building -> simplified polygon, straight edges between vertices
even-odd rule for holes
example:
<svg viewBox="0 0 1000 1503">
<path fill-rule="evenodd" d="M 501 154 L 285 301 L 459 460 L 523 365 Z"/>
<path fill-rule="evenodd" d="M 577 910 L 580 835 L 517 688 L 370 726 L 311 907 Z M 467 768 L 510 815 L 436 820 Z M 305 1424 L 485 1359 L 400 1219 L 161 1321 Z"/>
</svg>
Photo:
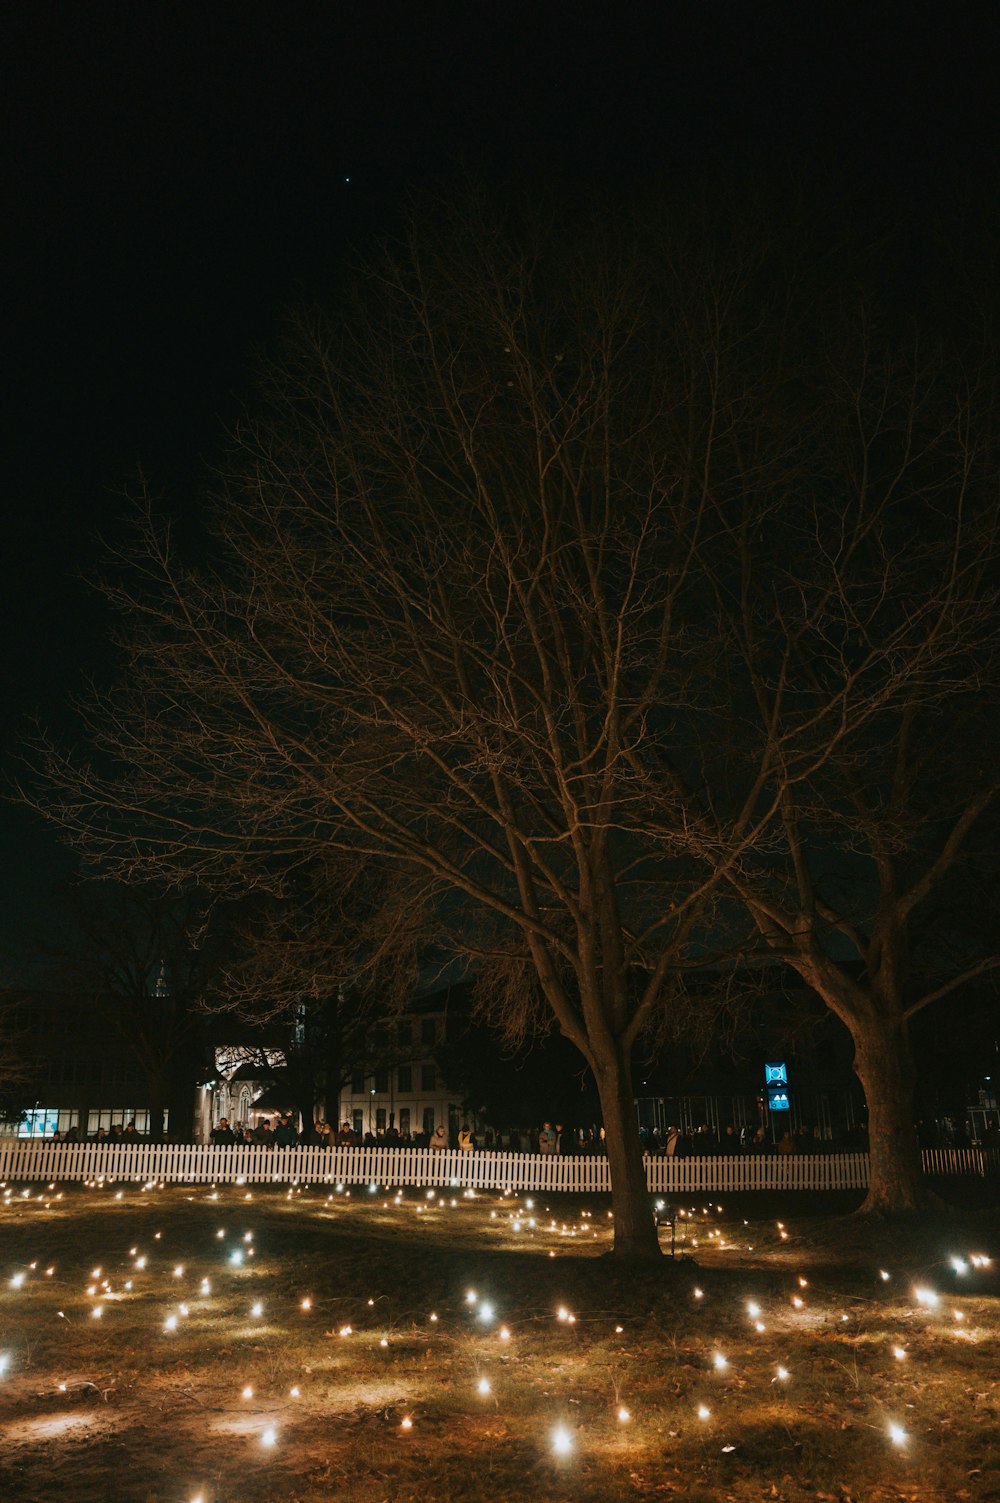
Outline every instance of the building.
<svg viewBox="0 0 1000 1503">
<path fill-rule="evenodd" d="M 747 978 L 746 990 L 734 998 L 712 1028 L 693 1039 L 683 1037 L 634 1072 L 639 1122 L 648 1132 L 664 1134 L 671 1125 L 690 1137 L 706 1126 L 711 1136 L 721 1140 L 729 1126 L 745 1137 L 763 1129 L 766 1138 L 774 1142 L 786 1132 L 805 1131 L 827 1141 L 853 1142 L 866 1118 L 863 1093 L 852 1068 L 853 1044 L 846 1029 L 794 975 L 771 967 Z M 708 976 L 702 984 L 714 999 L 716 983 Z"/>
<path fill-rule="evenodd" d="M 414 1004 L 412 1011 L 377 1025 L 370 1033 L 368 1058 L 352 1062 L 335 1114 L 328 1101 L 328 1120 L 349 1123 L 356 1132 L 378 1138 L 391 1128 L 405 1137 L 429 1136 L 439 1124 L 445 1126 L 453 1143 L 461 1126 L 470 1117 L 461 1092 L 450 1085 L 440 1059 L 449 1038 L 449 1027 L 456 1021 L 450 988 Z"/>
<path fill-rule="evenodd" d="M 292 1109 L 301 1125 L 310 1114 L 337 1127 L 347 1121 L 360 1137 L 380 1138 L 391 1130 L 413 1140 L 443 1124 L 454 1142 L 462 1122 L 470 1120 L 463 1094 L 441 1062 L 447 1047 L 464 1022 L 467 993 L 464 988 L 448 988 L 415 1002 L 406 1014 L 370 1021 L 351 1033 L 348 1050 L 336 1069 L 322 1051 L 309 1052 L 309 1010 L 303 1010 L 283 1040 L 275 1030 L 261 1043 L 248 1034 L 240 1043 L 227 1039 L 214 1048 L 214 1073 L 196 1092 L 194 1140 L 207 1141 L 212 1128 L 225 1116 L 233 1127 L 254 1128 L 263 1117 L 272 1118 L 278 1110 Z"/>
<path fill-rule="evenodd" d="M 25 1137 L 41 1137 L 74 1132 L 81 1140 L 133 1120 L 140 1135 L 150 1132 L 151 1112 L 162 1108 L 166 1133 L 176 1129 L 186 1137 L 190 1130 L 190 1099 L 201 1056 L 197 1046 L 181 1048 L 154 1081 L 149 1067 L 124 1031 L 114 1026 L 113 1015 L 90 997 L 71 993 L 40 990 L 13 994 L 5 1011 L 8 1025 L 17 1036 L 24 1065 L 22 1081 L 11 1095 L 3 1131 Z"/>
<path fill-rule="evenodd" d="M 322 1118 L 376 1138 L 391 1130 L 415 1140 L 444 1124 L 453 1143 L 464 1120 L 481 1132 L 488 1123 L 504 1141 L 507 1129 L 536 1127 L 545 1117 L 568 1128 L 600 1125 L 596 1093 L 576 1051 L 556 1035 L 508 1059 L 483 1025 L 470 1022 L 469 986 L 453 986 L 423 997 L 401 1016 L 364 1023 L 338 1058 L 309 1051 L 309 1015 L 304 1008 L 291 1024 L 263 1039 L 227 1020 L 214 1025 L 223 1036 L 213 1047 L 202 1032 L 187 1039 L 155 1081 L 127 1031 L 114 1025 L 114 1010 L 86 996 L 52 991 L 10 992 L 2 1007 L 5 1035 L 25 1061 L 22 1077 L 0 1102 L 0 1134 L 41 1137 L 73 1130 L 81 1139 L 134 1120 L 139 1134 L 147 1135 L 159 1097 L 167 1137 L 204 1143 L 220 1118 L 250 1127 L 288 1107 L 301 1119 Z M 855 1141 L 866 1116 L 862 1092 L 853 1071 L 851 1037 L 807 989 L 787 977 L 760 986 L 735 1021 L 707 1027 L 700 1047 L 683 1036 L 634 1066 L 636 1108 L 640 1123 L 650 1134 L 675 1126 L 692 1135 L 703 1123 L 721 1138 L 728 1127 L 764 1130 L 774 1140 L 786 1129 L 808 1128 L 829 1141 Z M 937 1008 L 918 1015 L 913 1032 L 920 1079 L 918 1109 L 925 1143 L 983 1142 L 1000 1133 L 1000 1046 L 993 993 L 985 989 L 964 1006 L 962 1031 L 955 1031 L 953 1014 Z M 788 1112 L 775 1111 L 768 1094 L 765 1065 L 785 1065 Z"/>
</svg>

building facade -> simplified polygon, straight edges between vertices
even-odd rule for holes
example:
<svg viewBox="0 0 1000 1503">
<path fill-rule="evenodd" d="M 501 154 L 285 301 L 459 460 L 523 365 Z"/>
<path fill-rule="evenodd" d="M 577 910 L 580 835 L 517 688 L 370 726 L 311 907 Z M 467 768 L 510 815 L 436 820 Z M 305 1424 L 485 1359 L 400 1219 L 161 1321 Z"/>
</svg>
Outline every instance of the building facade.
<svg viewBox="0 0 1000 1503">
<path fill-rule="evenodd" d="M 440 1124 L 446 1128 L 453 1144 L 463 1123 L 470 1120 L 461 1092 L 449 1087 L 439 1056 L 448 1040 L 450 1018 L 447 992 L 416 1005 L 413 1011 L 385 1023 L 376 1032 L 369 1060 L 355 1061 L 341 1090 L 335 1114 L 332 1101 L 327 1103 L 328 1121 L 348 1124 L 364 1138 L 380 1139 L 389 1131 L 406 1140 L 428 1138 Z"/>
<path fill-rule="evenodd" d="M 148 1078 L 135 1054 L 89 998 L 60 992 L 36 991 L 17 994 L 9 1006 L 11 1021 L 21 1043 L 25 1084 L 18 1088 L 19 1107 L 6 1122 L 0 1122 L 0 1132 L 21 1137 L 50 1137 L 55 1133 L 86 1139 L 133 1121 L 139 1134 L 147 1134 L 150 1120 Z M 186 1063 L 180 1078 L 171 1081 L 164 1113 L 169 1133 L 171 1114 L 187 1134 L 191 1072 Z"/>
</svg>

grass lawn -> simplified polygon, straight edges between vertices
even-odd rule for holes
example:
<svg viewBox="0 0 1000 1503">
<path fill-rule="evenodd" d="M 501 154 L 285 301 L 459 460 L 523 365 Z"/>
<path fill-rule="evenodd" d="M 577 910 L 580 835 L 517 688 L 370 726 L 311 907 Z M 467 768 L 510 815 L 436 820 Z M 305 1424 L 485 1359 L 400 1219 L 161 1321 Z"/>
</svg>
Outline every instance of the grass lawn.
<svg viewBox="0 0 1000 1503">
<path fill-rule="evenodd" d="M 7 1503 L 372 1503 L 382 1500 L 722 1500 L 1000 1500 L 1000 1277 L 1000 1212 L 967 1209 L 899 1229 L 870 1227 L 797 1196 L 699 1203 L 678 1225 L 679 1258 L 637 1275 L 602 1258 L 609 1245 L 608 1207 L 597 1199 L 318 1189 L 287 1192 L 199 1187 L 111 1187 L 11 1192 L 0 1213 L 0 1496 Z"/>
</svg>

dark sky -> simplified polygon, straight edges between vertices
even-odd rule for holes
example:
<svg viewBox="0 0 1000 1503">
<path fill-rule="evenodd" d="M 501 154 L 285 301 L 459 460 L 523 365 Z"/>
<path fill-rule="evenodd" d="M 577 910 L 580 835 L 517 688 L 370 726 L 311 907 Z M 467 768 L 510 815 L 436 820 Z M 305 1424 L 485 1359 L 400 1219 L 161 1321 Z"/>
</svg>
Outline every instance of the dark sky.
<svg viewBox="0 0 1000 1503">
<path fill-rule="evenodd" d="M 194 516 L 207 460 L 249 379 L 250 353 L 271 338 L 283 304 L 331 288 L 344 249 L 392 225 L 404 192 L 464 165 L 505 180 L 544 181 L 546 174 L 618 184 L 649 175 L 692 177 L 756 170 L 820 180 L 832 169 L 855 186 L 862 209 L 921 222 L 962 183 L 997 189 L 996 99 L 992 87 L 1000 24 L 969 6 L 724 3 L 520 3 L 353 0 L 257 4 L 13 0 L 0 20 L 4 145 L 4 369 L 0 623 L 1 756 L 10 765 L 32 712 L 72 738 L 69 696 L 109 661 L 102 611 L 78 576 L 100 566 L 99 537 L 119 530 L 125 491 L 141 466 L 177 512 Z M 0 947 L 58 919 L 44 896 L 61 867 L 54 842 L 24 810 L 0 807 Z"/>
</svg>

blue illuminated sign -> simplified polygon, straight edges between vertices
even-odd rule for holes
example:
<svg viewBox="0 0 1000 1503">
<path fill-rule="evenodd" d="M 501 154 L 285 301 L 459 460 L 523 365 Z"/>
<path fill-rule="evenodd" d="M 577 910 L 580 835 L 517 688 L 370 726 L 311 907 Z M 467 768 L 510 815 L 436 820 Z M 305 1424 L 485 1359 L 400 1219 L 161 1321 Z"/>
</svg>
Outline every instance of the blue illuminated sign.
<svg viewBox="0 0 1000 1503">
<path fill-rule="evenodd" d="M 785 1062 L 765 1063 L 765 1085 L 788 1085 L 788 1080 Z"/>
<path fill-rule="evenodd" d="M 789 1097 L 787 1089 L 783 1087 L 769 1087 L 768 1092 L 768 1108 L 772 1112 L 790 1111 Z"/>
</svg>

